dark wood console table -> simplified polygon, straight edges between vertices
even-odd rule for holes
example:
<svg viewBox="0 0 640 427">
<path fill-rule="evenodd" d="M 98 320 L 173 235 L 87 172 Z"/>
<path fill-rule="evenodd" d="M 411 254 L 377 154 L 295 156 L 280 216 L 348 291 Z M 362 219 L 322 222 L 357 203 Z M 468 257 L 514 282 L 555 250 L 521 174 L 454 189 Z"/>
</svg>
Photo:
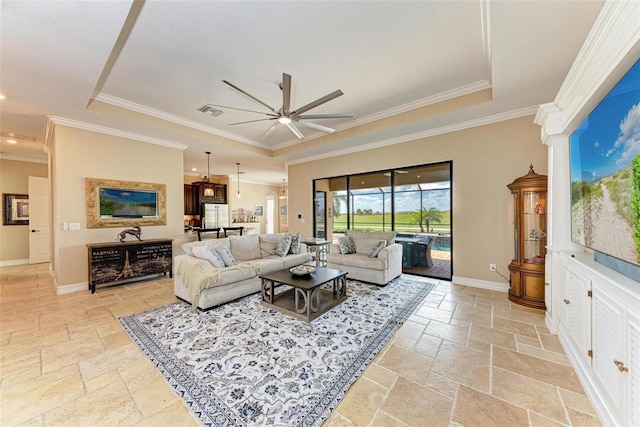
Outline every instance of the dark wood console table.
<svg viewBox="0 0 640 427">
<path fill-rule="evenodd" d="M 144 279 L 148 276 L 169 273 L 169 277 L 172 277 L 172 239 L 152 239 L 148 240 L 113 243 L 87 244 L 88 254 L 89 288 L 93 294 L 97 284 L 120 284 Z"/>
</svg>

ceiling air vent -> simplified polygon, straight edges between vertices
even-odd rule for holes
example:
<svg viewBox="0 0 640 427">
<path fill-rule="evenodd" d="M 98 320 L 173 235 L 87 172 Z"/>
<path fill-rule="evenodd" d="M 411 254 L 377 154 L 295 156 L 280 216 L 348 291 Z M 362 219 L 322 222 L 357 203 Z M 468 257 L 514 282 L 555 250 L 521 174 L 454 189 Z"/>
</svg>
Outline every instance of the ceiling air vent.
<svg viewBox="0 0 640 427">
<path fill-rule="evenodd" d="M 224 112 L 215 108 L 211 105 L 210 104 L 206 104 L 201 107 L 197 110 L 207 114 L 216 117 L 222 114 Z"/>
</svg>

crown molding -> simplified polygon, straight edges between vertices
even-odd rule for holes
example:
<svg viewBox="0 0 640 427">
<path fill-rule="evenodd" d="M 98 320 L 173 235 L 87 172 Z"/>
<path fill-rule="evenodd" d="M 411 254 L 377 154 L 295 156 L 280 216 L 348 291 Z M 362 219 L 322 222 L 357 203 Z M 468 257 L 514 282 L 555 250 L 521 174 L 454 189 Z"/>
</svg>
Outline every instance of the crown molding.
<svg viewBox="0 0 640 427">
<path fill-rule="evenodd" d="M 491 88 L 491 84 L 486 80 L 482 80 L 428 97 L 360 118 L 346 124 L 335 126 L 336 132 L 342 131 L 380 120 L 423 107 L 446 101 L 487 89 Z M 274 151 L 292 146 L 300 142 L 298 139 L 293 139 L 277 145 L 271 149 Z M 325 136 L 323 132 L 317 132 L 312 135 L 305 135 L 304 141 L 310 141 Z"/>
<path fill-rule="evenodd" d="M 37 158 L 35 157 L 17 155 L 0 153 L 0 160 L 9 160 L 27 162 L 43 164 L 48 164 L 48 159 Z"/>
<path fill-rule="evenodd" d="M 594 107 L 606 93 L 627 70 L 625 66 L 625 58 L 631 65 L 638 59 L 637 54 L 633 56 L 634 51 L 640 51 L 640 2 L 634 1 L 606 1 L 604 5 L 555 98 L 555 103 L 563 112 L 562 130 L 569 132 L 574 131 L 570 127 L 577 126 L 577 119 L 583 109 Z M 607 80 L 611 81 L 609 86 Z M 633 57 L 629 58 L 630 53 Z"/>
<path fill-rule="evenodd" d="M 255 141 L 244 138 L 241 138 L 234 134 L 222 131 L 218 129 L 190 120 L 142 105 L 109 95 L 100 93 L 93 98 L 101 102 L 121 108 L 150 116 L 179 125 L 198 130 L 203 132 L 222 137 L 253 146 L 264 149 L 271 150 L 270 147 Z"/>
<path fill-rule="evenodd" d="M 369 150 L 411 141 L 449 133 L 490 124 L 513 119 L 535 114 L 539 106 L 532 106 L 516 110 L 487 116 L 436 128 L 425 131 L 382 140 L 354 147 L 296 159 L 286 162 L 287 165 L 297 164 L 340 156 Z"/>
<path fill-rule="evenodd" d="M 101 126 L 71 119 L 64 118 L 56 116 L 46 116 L 47 120 L 56 125 L 61 125 L 94 132 L 133 140 L 180 150 L 184 151 L 188 146 L 183 144 L 147 136 L 134 133 Z"/>
</svg>

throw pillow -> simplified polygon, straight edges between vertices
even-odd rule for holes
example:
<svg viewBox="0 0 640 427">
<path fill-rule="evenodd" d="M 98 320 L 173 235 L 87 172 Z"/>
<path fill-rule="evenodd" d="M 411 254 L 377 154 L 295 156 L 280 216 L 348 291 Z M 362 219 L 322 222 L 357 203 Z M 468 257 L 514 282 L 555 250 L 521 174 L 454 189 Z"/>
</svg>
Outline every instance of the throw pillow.
<svg viewBox="0 0 640 427">
<path fill-rule="evenodd" d="M 291 236 L 291 245 L 289 251 L 290 254 L 299 254 L 300 240 L 300 233 L 296 233 L 294 234 L 290 234 Z"/>
<path fill-rule="evenodd" d="M 380 251 L 385 247 L 386 247 L 387 241 L 385 240 L 378 240 L 373 246 L 370 251 L 369 253 L 369 257 L 377 257 Z"/>
<path fill-rule="evenodd" d="M 348 236 L 343 236 L 345 237 L 340 237 L 338 242 L 339 244 L 340 250 L 342 254 L 351 254 L 356 252 L 355 246 L 353 240 Z"/>
<path fill-rule="evenodd" d="M 209 245 L 202 245 L 193 247 L 193 256 L 200 259 L 206 260 L 213 266 L 217 268 L 221 268 L 225 267 L 225 262 L 220 256 L 214 248 Z"/>
<path fill-rule="evenodd" d="M 289 251 L 291 244 L 292 239 L 290 234 L 285 234 L 284 236 L 280 237 L 278 244 L 276 248 L 276 255 L 282 257 L 286 256 Z"/>
<path fill-rule="evenodd" d="M 219 245 L 214 248 L 216 252 L 218 252 L 220 256 L 224 261 L 225 266 L 230 266 L 237 265 L 235 258 L 227 247 L 220 245 Z"/>
</svg>

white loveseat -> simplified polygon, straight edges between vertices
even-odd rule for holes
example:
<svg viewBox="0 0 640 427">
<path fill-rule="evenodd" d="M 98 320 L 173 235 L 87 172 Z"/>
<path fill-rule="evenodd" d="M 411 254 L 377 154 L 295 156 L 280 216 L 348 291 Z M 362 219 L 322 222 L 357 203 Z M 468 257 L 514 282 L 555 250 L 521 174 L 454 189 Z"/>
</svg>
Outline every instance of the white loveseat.
<svg viewBox="0 0 640 427">
<path fill-rule="evenodd" d="M 346 254 L 341 252 L 339 244 L 332 244 L 330 252 L 327 256 L 327 267 L 348 272 L 347 278 L 383 285 L 401 275 L 402 269 L 402 246 L 394 241 L 397 232 L 369 232 L 348 230 L 346 236 L 350 238 L 355 246 L 355 253 Z M 380 240 L 386 240 L 386 246 L 374 257 L 369 257 L 372 247 Z"/>
<path fill-rule="evenodd" d="M 297 254 L 289 253 L 284 256 L 278 256 L 275 251 L 280 240 L 286 233 L 276 234 L 254 234 L 186 243 L 181 246 L 187 254 L 176 256 L 174 260 L 174 293 L 179 298 L 196 305 L 200 309 L 204 310 L 239 298 L 260 291 L 261 287 L 260 275 L 310 262 L 312 257 L 304 243 L 300 242 Z M 228 249 L 238 265 L 217 268 L 205 259 L 197 258 L 194 254 L 194 246 L 210 245 L 214 247 L 223 246 Z"/>
</svg>

